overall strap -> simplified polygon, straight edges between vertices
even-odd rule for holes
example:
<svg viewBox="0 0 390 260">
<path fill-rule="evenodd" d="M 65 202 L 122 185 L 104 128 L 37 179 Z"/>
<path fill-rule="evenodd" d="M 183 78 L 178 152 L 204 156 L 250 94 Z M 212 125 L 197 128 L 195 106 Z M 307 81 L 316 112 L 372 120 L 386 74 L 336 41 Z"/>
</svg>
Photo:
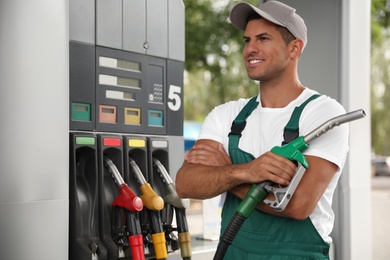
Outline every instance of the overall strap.
<svg viewBox="0 0 390 260">
<path fill-rule="evenodd" d="M 231 131 L 228 136 L 229 136 L 229 145 L 228 143 L 229 155 L 232 157 L 234 150 L 238 149 L 240 137 L 242 136 L 242 132 L 246 125 L 246 120 L 258 105 L 259 103 L 256 101 L 257 97 L 258 96 L 252 97 L 239 113 L 233 122 L 231 127 Z M 321 94 L 314 94 L 299 106 L 295 107 L 295 108 L 286 126 L 285 126 L 283 135 L 284 139 L 282 145 L 286 144 L 299 137 L 299 122 L 300 116 L 305 106 L 311 101 L 319 97 Z"/>
<path fill-rule="evenodd" d="M 229 150 L 231 146 L 235 148 L 238 147 L 239 140 L 242 134 L 241 134 L 244 129 L 246 125 L 246 120 L 253 111 L 258 105 L 259 103 L 256 101 L 257 97 L 256 95 L 255 97 L 251 98 L 237 116 L 235 120 L 233 122 L 231 127 L 231 131 L 228 136 L 229 136 Z"/>
<path fill-rule="evenodd" d="M 284 145 L 299 137 L 299 120 L 302 112 L 305 106 L 311 101 L 319 97 L 321 95 L 319 94 L 314 94 L 299 106 L 295 107 L 295 108 L 291 116 L 289 121 L 285 127 L 283 136 L 284 138 L 282 145 Z"/>
</svg>

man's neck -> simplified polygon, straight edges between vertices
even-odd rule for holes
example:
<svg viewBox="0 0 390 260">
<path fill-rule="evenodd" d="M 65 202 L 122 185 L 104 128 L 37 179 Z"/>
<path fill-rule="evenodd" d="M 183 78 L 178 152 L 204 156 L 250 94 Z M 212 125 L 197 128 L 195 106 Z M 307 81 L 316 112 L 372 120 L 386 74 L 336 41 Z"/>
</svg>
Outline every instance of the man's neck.
<svg viewBox="0 0 390 260">
<path fill-rule="evenodd" d="M 305 87 L 297 80 L 294 81 L 284 82 L 260 82 L 260 93 L 261 103 L 263 107 L 274 108 L 282 108 L 288 105 L 292 101 L 296 99 L 303 91 Z"/>
</svg>

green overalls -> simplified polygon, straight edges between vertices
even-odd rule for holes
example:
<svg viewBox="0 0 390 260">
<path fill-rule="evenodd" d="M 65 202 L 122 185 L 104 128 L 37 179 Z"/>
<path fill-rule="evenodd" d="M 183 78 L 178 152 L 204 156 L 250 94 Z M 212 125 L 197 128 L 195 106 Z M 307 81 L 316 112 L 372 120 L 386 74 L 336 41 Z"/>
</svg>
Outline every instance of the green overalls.
<svg viewBox="0 0 390 260">
<path fill-rule="evenodd" d="M 283 217 L 278 217 L 267 214 L 259 210 L 255 209 L 242 226 L 226 253 L 224 259 L 241 260 L 250 259 L 279 260 L 318 259 L 329 259 L 329 244 L 323 241 L 309 218 L 301 221 Z M 246 123 L 246 119 L 258 105 L 255 96 L 245 106 L 233 122 L 231 132 L 229 135 L 229 154 L 234 164 L 246 163 L 255 159 L 254 156 L 238 148 L 239 139 Z M 305 105 L 320 95 L 314 95 L 307 100 L 300 106 L 295 108 L 294 112 L 285 128 L 284 135 L 285 142 L 289 142 L 298 137 L 299 133 L 298 127 L 300 115 Z M 222 214 L 221 235 L 235 213 L 241 201 L 241 200 L 228 191 L 227 196 L 224 204 Z"/>
</svg>

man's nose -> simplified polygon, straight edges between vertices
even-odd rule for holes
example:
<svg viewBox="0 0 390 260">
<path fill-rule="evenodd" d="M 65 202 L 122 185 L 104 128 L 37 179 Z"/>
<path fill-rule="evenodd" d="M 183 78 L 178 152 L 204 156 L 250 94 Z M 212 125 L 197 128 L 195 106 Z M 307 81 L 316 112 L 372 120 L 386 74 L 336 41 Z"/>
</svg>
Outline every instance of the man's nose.
<svg viewBox="0 0 390 260">
<path fill-rule="evenodd" d="M 243 53 L 247 55 L 252 53 L 256 53 L 260 50 L 258 50 L 258 45 L 257 47 L 254 41 L 250 41 L 248 42 L 247 42 L 245 47 L 243 51 Z"/>
</svg>

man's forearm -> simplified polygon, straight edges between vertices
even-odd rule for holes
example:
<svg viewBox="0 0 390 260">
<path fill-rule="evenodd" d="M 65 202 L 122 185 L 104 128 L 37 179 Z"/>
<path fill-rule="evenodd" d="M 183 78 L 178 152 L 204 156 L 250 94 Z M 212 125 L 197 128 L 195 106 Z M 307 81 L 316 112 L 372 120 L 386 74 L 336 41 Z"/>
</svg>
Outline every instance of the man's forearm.
<svg viewBox="0 0 390 260">
<path fill-rule="evenodd" d="M 227 191 L 240 184 L 240 180 L 235 177 L 240 169 L 238 165 L 214 166 L 210 166 L 198 164 L 193 164 L 184 162 L 176 177 L 176 188 L 180 197 L 199 199 L 206 199 L 214 197 L 226 191 Z"/>
</svg>

